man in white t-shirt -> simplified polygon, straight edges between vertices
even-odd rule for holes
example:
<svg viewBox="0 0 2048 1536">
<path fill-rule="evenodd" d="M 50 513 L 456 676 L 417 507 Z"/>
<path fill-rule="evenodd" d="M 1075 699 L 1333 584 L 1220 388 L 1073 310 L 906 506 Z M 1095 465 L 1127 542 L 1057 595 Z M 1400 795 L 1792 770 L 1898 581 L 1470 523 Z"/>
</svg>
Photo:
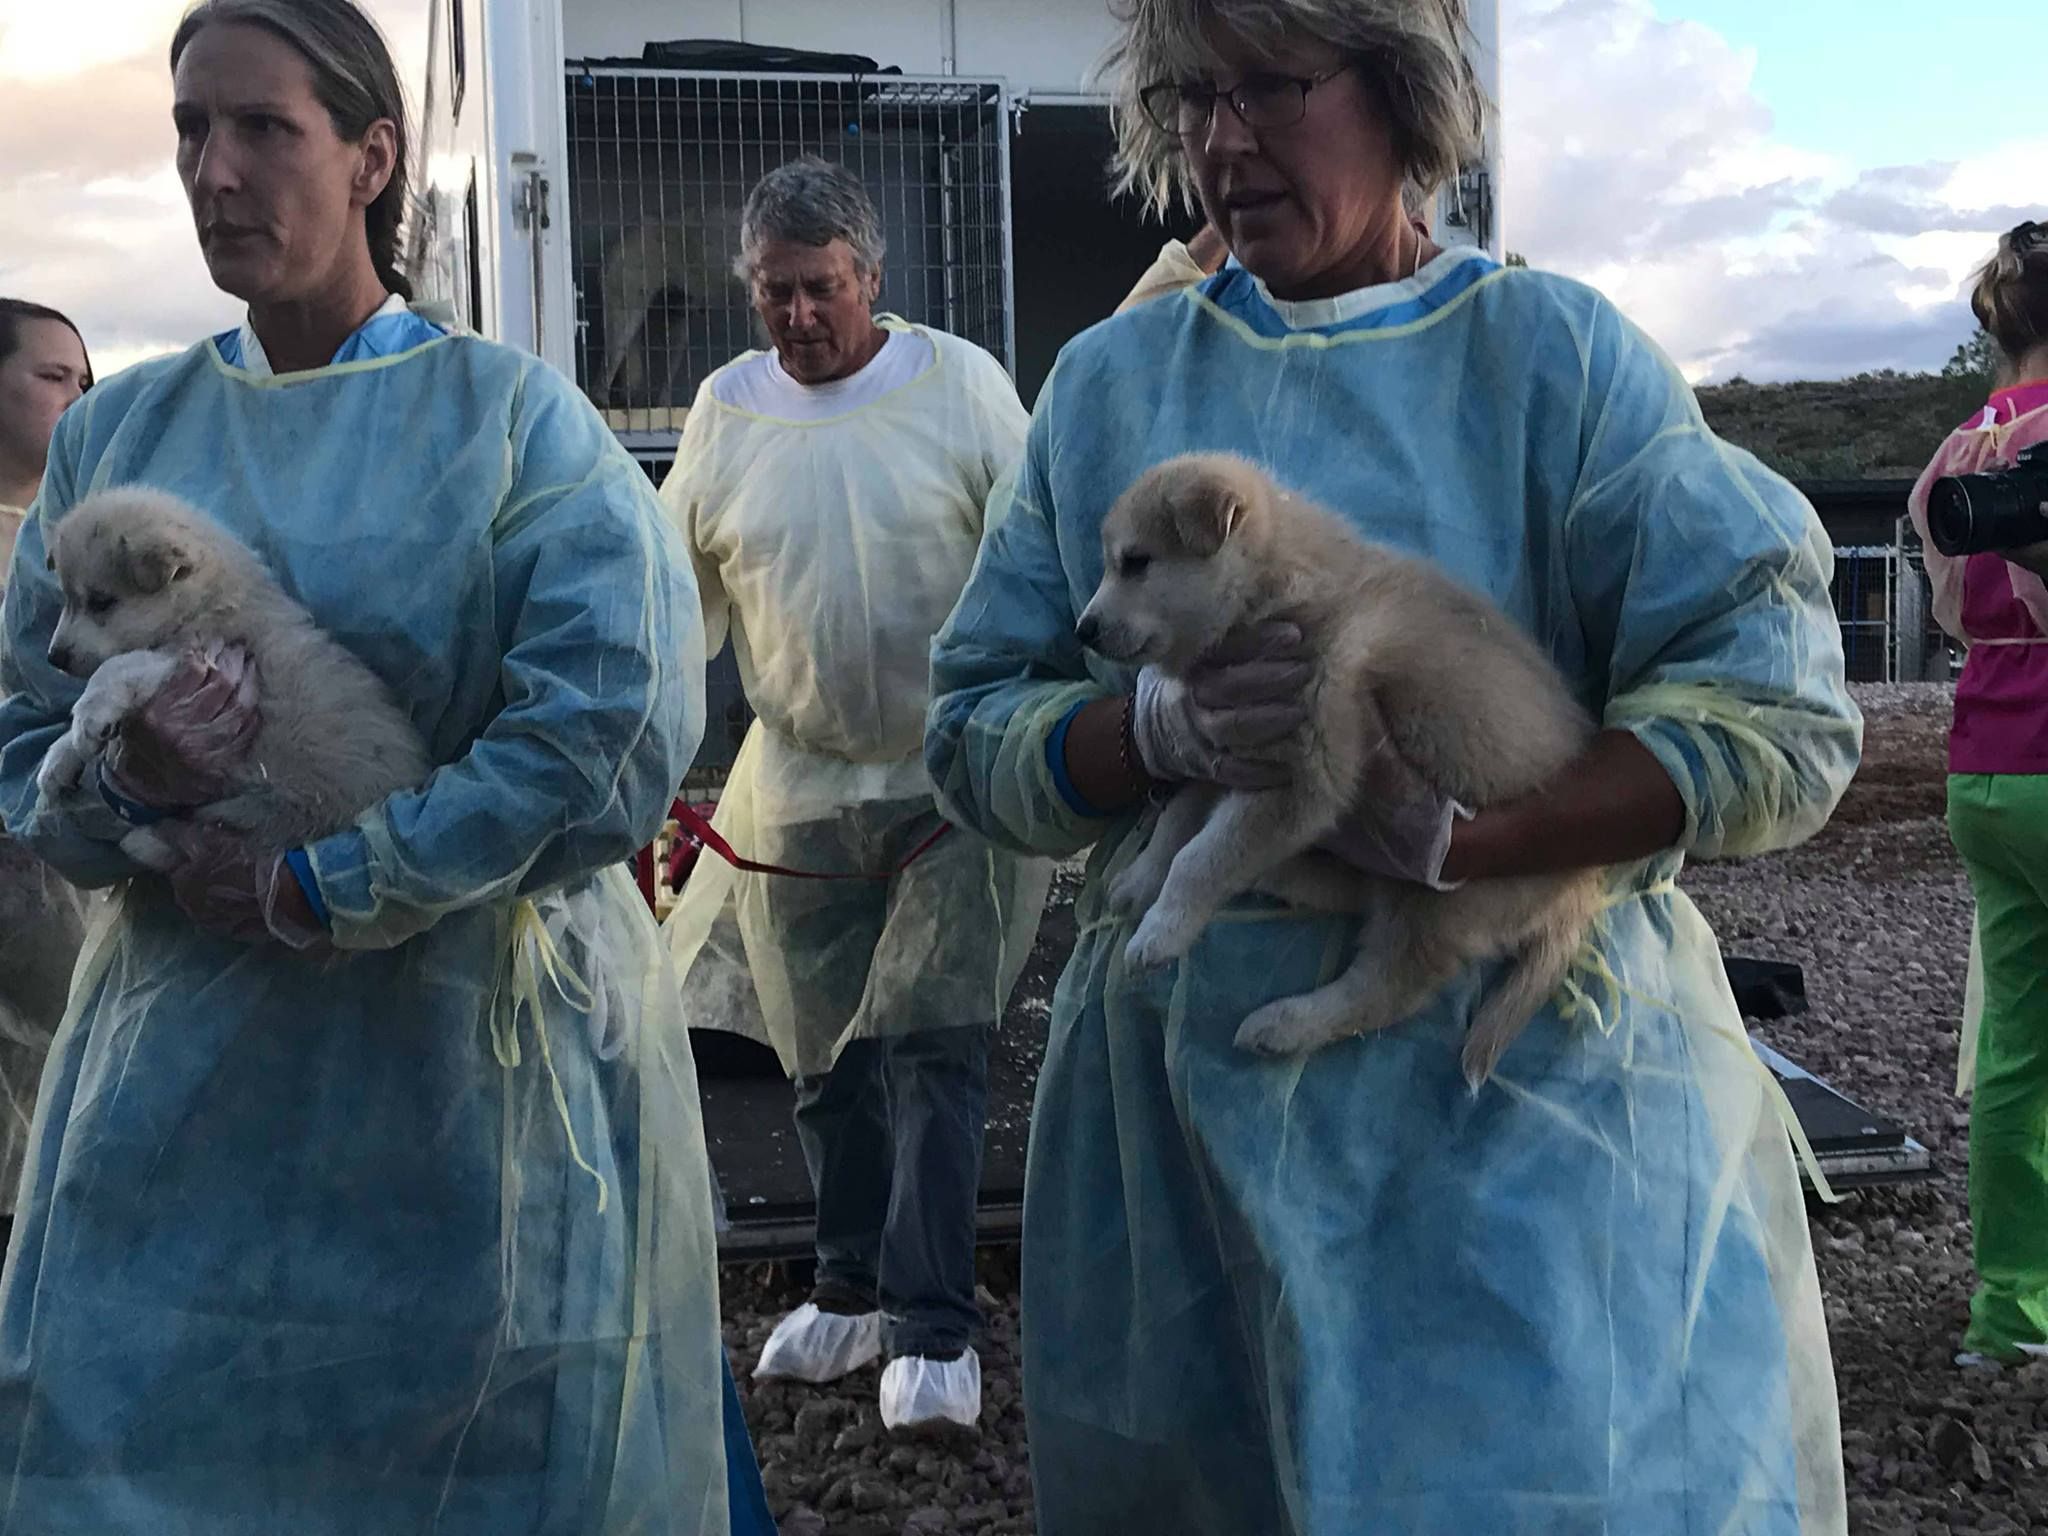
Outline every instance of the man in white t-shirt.
<svg viewBox="0 0 2048 1536">
<path fill-rule="evenodd" d="M 746 1032 L 773 1045 L 797 1087 L 796 1125 L 817 1198 L 817 1282 L 810 1301 L 781 1320 L 755 1374 L 827 1382 L 886 1354 L 880 1409 L 888 1426 L 977 1421 L 980 1394 L 972 1256 L 990 1035 L 1034 940 L 1051 870 L 943 825 L 921 758 L 931 639 L 951 612 L 976 558 L 988 492 L 1021 454 L 1028 419 L 1001 364 L 968 341 L 876 312 L 884 247 L 878 217 L 860 181 L 846 169 L 807 157 L 768 174 L 745 205 L 740 268 L 772 346 L 723 366 L 699 390 L 662 497 L 693 555 L 711 656 L 730 634 L 755 721 L 721 798 L 715 824 L 742 857 L 800 873 L 756 874 L 700 859 L 667 926 L 693 1024 Z"/>
</svg>

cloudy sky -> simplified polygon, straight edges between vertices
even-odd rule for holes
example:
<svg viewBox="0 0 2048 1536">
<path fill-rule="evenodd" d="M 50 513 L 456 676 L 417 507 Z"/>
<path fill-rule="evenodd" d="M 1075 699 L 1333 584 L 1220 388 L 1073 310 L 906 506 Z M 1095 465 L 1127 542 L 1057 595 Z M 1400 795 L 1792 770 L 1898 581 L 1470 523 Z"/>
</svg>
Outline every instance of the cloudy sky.
<svg viewBox="0 0 2048 1536">
<path fill-rule="evenodd" d="M 1644 324 L 1696 379 L 1834 377 L 1878 367 L 1937 368 L 1973 328 L 1962 298 L 1964 279 L 2001 230 L 2025 216 L 2048 216 L 2048 121 L 2026 104 L 2039 98 L 2040 0 L 1976 0 L 1952 7 L 1923 0 L 1502 0 L 1507 244 L 1533 261 L 1597 284 Z M 0 0 L 0 292 L 58 304 L 84 326 L 102 373 L 233 322 L 235 309 L 207 283 L 172 172 L 164 45 L 184 0 Z M 370 0 L 417 80 L 422 70 L 425 0 Z"/>
</svg>

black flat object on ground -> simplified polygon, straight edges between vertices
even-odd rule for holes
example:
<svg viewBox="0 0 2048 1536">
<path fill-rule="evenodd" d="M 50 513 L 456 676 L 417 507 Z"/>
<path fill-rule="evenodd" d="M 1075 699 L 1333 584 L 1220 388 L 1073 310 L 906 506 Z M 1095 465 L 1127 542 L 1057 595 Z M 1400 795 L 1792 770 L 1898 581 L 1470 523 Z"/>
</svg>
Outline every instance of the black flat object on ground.
<svg viewBox="0 0 2048 1536">
<path fill-rule="evenodd" d="M 1931 1154 L 1898 1125 L 1870 1111 L 1761 1041 L 1753 1041 L 1754 1049 L 1781 1087 L 1828 1183 L 1837 1193 L 1929 1177 L 1934 1169 Z M 1805 1013 L 1808 1004 L 1801 969 L 1791 963 L 1728 955 L 1723 964 L 1744 1018 L 1770 1020 Z M 1813 1190 L 1812 1173 L 1801 1159 L 1801 1182 Z"/>
<path fill-rule="evenodd" d="M 1774 1019 L 1802 1014 L 1808 1009 L 1802 970 L 1796 964 L 1739 956 L 1728 956 L 1723 958 L 1724 968 L 1741 1013 L 1747 1018 Z"/>
<path fill-rule="evenodd" d="M 1932 1154 L 1898 1125 L 1862 1107 L 1761 1041 L 1754 1041 L 1755 1052 L 1778 1081 L 1813 1150 L 1814 1158 L 1831 1187 L 1838 1193 L 1923 1179 L 1933 1175 Z M 1801 1160 L 1801 1181 L 1812 1190 L 1810 1172 Z"/>
</svg>

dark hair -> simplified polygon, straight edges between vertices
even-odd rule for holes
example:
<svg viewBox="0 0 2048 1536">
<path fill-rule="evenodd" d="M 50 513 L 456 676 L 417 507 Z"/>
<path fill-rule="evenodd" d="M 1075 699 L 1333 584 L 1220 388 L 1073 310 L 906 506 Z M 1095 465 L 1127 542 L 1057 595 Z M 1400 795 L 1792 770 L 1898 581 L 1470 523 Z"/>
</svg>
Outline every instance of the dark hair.
<svg viewBox="0 0 2048 1536">
<path fill-rule="evenodd" d="M 82 335 L 75 324 L 62 312 L 46 306 L 22 300 L 0 297 L 0 363 L 4 363 L 21 345 L 22 321 L 49 321 L 63 325 L 79 339 L 81 351 L 86 353 L 87 360 L 84 386 L 90 389 L 93 379 L 89 354 Z"/>
<path fill-rule="evenodd" d="M 2002 237 L 1996 254 L 1977 272 L 1971 303 L 1977 319 L 2008 359 L 2016 364 L 2030 352 L 2048 342 L 2048 224 L 2029 222 L 2021 223 Z"/>
<path fill-rule="evenodd" d="M 294 48 L 311 68 L 316 96 L 328 113 L 335 133 L 346 142 L 358 143 L 377 120 L 388 119 L 396 126 L 396 145 L 391 180 L 366 213 L 368 241 L 376 273 L 387 289 L 409 300 L 414 291 L 398 265 L 401 229 L 409 199 L 409 138 L 403 90 L 390 49 L 374 22 L 351 0 L 202 0 L 185 14 L 174 35 L 169 54 L 173 71 L 193 38 L 209 24 L 240 24 L 264 28 Z"/>
</svg>

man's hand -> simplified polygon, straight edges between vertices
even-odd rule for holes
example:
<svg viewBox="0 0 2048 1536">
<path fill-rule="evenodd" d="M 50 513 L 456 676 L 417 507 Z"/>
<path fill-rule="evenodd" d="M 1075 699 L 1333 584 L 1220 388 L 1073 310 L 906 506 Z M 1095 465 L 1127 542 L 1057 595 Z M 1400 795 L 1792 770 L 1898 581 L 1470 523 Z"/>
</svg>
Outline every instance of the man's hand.
<svg viewBox="0 0 2048 1536">
<path fill-rule="evenodd" d="M 2042 541 L 2021 548 L 2004 552 L 2003 557 L 2010 562 L 2048 581 L 2048 541 Z M 2039 509 L 2044 518 L 2048 518 L 2048 502 Z"/>
</svg>

